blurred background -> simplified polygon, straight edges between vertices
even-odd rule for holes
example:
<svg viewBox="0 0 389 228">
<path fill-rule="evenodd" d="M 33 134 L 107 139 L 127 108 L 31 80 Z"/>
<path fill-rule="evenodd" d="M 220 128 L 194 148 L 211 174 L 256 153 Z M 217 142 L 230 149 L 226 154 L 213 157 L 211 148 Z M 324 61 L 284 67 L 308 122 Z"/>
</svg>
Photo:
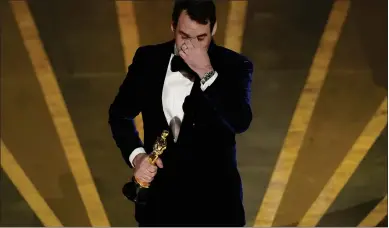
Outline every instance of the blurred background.
<svg viewBox="0 0 389 228">
<path fill-rule="evenodd" d="M 218 0 L 217 5 L 218 31 L 215 39 L 218 44 L 244 54 L 255 63 L 252 88 L 252 105 L 254 116 L 250 129 L 246 133 L 237 136 L 239 169 L 244 183 L 244 200 L 248 226 L 387 226 L 388 147 L 387 118 L 387 14 L 388 0 L 264 0 L 234 1 Z M 42 0 L 14 1 L 0 0 L 1 33 L 1 203 L 0 226 L 136 226 L 133 203 L 125 199 L 120 189 L 133 173 L 124 162 L 112 139 L 108 123 L 108 109 L 123 80 L 137 46 L 164 42 L 172 38 L 170 27 L 172 7 L 172 0 L 145 1 L 83 0 L 49 1 Z M 142 134 L 142 118 L 138 116 L 136 125 Z"/>
</svg>

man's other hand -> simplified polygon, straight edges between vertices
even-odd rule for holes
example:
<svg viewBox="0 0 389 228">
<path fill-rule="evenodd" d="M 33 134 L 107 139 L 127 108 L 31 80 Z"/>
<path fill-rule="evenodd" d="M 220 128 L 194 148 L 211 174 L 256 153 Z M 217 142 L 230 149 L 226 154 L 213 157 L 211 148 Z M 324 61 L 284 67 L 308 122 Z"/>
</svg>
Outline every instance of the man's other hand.
<svg viewBox="0 0 389 228">
<path fill-rule="evenodd" d="M 137 180 L 144 182 L 149 183 L 153 180 L 157 172 L 157 165 L 159 168 L 163 168 L 163 164 L 161 159 L 159 157 L 156 161 L 156 166 L 151 164 L 148 160 L 148 155 L 143 153 L 142 154 L 138 154 L 134 159 L 134 176 L 135 176 Z"/>
</svg>

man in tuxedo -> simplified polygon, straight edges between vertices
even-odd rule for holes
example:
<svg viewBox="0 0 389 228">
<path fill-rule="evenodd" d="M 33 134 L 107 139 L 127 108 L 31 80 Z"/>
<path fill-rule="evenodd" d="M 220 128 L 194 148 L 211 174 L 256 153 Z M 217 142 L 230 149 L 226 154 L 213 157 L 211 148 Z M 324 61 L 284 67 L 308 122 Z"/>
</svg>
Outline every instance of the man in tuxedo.
<svg viewBox="0 0 389 228">
<path fill-rule="evenodd" d="M 146 206 L 136 205 L 135 216 L 140 226 L 245 226 L 245 217 L 242 196 L 242 185 L 237 166 L 235 135 L 248 130 L 252 117 L 250 102 L 250 88 L 253 69 L 252 63 L 244 56 L 215 44 L 212 38 L 217 30 L 215 4 L 210 0 L 176 0 L 173 11 L 171 28 L 174 35 L 174 40 L 161 44 L 144 46 L 137 49 L 125 79 L 109 110 L 109 121 L 114 139 L 121 152 L 126 163 L 132 168 L 137 179 L 150 183 L 149 196 Z M 161 135 L 163 130 L 168 130 L 167 148 L 157 162 L 157 166 L 150 165 L 147 158 L 157 137 Z M 144 127 L 144 143 L 140 140 L 133 119 L 142 112 Z"/>
</svg>

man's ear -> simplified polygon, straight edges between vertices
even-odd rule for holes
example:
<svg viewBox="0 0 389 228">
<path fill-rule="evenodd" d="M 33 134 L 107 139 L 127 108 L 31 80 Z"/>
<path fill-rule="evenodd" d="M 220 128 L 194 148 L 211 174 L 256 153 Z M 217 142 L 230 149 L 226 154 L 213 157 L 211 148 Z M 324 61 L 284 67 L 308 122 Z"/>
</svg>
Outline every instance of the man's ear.
<svg viewBox="0 0 389 228">
<path fill-rule="evenodd" d="M 212 36 L 214 36 L 217 30 L 217 22 L 215 22 L 212 32 Z"/>
<path fill-rule="evenodd" d="M 171 26 L 171 30 L 174 34 L 175 30 L 174 25 L 172 21 Z"/>
</svg>

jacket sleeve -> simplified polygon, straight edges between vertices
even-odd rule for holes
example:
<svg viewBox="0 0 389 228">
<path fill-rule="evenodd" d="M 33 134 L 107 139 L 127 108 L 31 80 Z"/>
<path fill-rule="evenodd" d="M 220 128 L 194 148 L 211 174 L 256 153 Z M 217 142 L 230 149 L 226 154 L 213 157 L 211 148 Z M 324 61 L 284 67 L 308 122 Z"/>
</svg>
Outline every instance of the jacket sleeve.
<svg viewBox="0 0 389 228">
<path fill-rule="evenodd" d="M 132 169 L 133 167 L 129 159 L 129 157 L 136 148 L 143 147 L 143 144 L 136 129 L 134 118 L 142 111 L 143 99 L 144 78 L 145 75 L 142 75 L 142 48 L 138 48 L 133 58 L 133 62 L 128 68 L 127 74 L 114 100 L 109 109 L 109 123 L 111 130 L 111 132 L 116 144 L 120 150 L 125 161 Z"/>
<path fill-rule="evenodd" d="M 226 67 L 226 69 L 217 70 L 218 76 L 216 79 L 206 90 L 202 91 L 199 84 L 194 88 L 196 90 L 189 96 L 187 96 L 183 107 L 185 114 L 194 113 L 195 118 L 199 119 L 210 126 L 215 125 L 221 126 L 234 134 L 242 133 L 248 129 L 252 119 L 252 113 L 250 104 L 251 94 L 251 85 L 253 69 L 253 65 L 249 60 L 245 59 L 233 67 Z"/>
</svg>

